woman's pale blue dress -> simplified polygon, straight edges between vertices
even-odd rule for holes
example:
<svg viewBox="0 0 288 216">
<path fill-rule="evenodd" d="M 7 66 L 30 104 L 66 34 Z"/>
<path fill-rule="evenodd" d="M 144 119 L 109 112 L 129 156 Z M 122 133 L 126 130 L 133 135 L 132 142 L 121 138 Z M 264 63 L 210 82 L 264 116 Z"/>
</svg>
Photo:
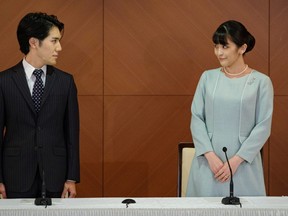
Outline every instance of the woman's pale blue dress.
<svg viewBox="0 0 288 216">
<path fill-rule="evenodd" d="M 204 72 L 199 82 L 192 104 L 192 112 L 191 129 L 196 151 L 195 156 L 193 160 L 187 188 L 187 196 L 195 196 L 218 197 L 229 196 L 229 181 L 222 183 L 214 179 L 214 175 L 210 169 L 207 161 L 203 154 L 209 151 L 214 151 L 224 163 L 226 160 L 225 155 L 221 148 L 227 147 L 228 159 L 237 154 L 245 160 L 238 168 L 233 178 L 234 184 L 234 196 L 262 196 L 266 195 L 265 188 L 260 150 L 263 146 L 270 135 L 273 105 L 273 89 L 271 81 L 269 77 L 261 73 L 256 71 L 239 78 L 228 78 L 218 69 L 220 68 Z"/>
</svg>

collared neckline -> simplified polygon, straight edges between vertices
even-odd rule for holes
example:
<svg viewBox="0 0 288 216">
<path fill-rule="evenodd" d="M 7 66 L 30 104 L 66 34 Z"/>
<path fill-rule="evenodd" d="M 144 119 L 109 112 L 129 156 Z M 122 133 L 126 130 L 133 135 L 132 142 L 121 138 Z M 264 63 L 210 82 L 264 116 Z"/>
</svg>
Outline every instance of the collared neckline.
<svg viewBox="0 0 288 216">
<path fill-rule="evenodd" d="M 23 58 L 23 61 L 22 61 L 25 73 L 28 79 L 31 79 L 33 72 L 36 69 L 42 69 L 44 73 L 43 73 L 42 77 L 43 75 L 46 76 L 47 70 L 47 65 L 45 65 L 41 68 L 36 68 L 32 66 L 32 65 L 27 62 L 25 58 Z"/>
</svg>

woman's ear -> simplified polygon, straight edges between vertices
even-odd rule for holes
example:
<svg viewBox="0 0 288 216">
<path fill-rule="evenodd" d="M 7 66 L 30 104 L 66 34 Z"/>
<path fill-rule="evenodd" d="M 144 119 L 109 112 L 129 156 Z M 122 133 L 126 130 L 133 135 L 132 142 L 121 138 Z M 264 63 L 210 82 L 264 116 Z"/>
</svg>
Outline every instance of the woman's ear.
<svg viewBox="0 0 288 216">
<path fill-rule="evenodd" d="M 242 55 L 246 52 L 247 46 L 247 44 L 243 44 L 239 49 L 240 54 L 242 54 Z"/>
</svg>

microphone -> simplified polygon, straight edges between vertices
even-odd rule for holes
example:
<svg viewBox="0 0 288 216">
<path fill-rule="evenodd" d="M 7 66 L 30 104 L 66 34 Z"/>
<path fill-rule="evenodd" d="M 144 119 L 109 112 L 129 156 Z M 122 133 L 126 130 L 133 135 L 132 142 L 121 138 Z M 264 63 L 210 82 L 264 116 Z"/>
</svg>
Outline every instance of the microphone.
<svg viewBox="0 0 288 216">
<path fill-rule="evenodd" d="M 41 197 L 35 199 L 35 205 L 44 205 L 46 208 L 48 205 L 52 205 L 52 201 L 51 198 L 47 198 L 46 195 L 46 191 L 45 176 L 44 169 L 42 172 L 42 184 L 41 193 Z"/>
<path fill-rule="evenodd" d="M 137 202 L 133 199 L 129 198 L 130 199 L 125 199 L 121 202 L 124 204 L 126 204 L 126 208 L 128 208 L 130 203 L 131 204 L 136 203 Z"/>
<path fill-rule="evenodd" d="M 231 167 L 228 159 L 227 153 L 227 149 L 226 147 L 222 147 L 224 148 L 222 149 L 225 154 L 226 159 L 229 167 L 231 179 L 230 177 L 230 196 L 228 197 L 223 198 L 222 200 L 222 204 L 227 205 L 241 205 L 240 200 L 238 197 L 234 197 L 234 190 L 233 175 Z"/>
</svg>

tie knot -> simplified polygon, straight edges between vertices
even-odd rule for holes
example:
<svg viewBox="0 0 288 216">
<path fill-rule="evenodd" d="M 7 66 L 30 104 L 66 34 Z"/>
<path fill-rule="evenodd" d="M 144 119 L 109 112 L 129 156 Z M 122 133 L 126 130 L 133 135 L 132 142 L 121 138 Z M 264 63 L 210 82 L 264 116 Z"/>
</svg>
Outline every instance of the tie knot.
<svg viewBox="0 0 288 216">
<path fill-rule="evenodd" d="M 36 69 L 33 71 L 33 75 L 37 78 L 41 78 L 42 73 L 43 73 L 42 69 Z"/>
</svg>

